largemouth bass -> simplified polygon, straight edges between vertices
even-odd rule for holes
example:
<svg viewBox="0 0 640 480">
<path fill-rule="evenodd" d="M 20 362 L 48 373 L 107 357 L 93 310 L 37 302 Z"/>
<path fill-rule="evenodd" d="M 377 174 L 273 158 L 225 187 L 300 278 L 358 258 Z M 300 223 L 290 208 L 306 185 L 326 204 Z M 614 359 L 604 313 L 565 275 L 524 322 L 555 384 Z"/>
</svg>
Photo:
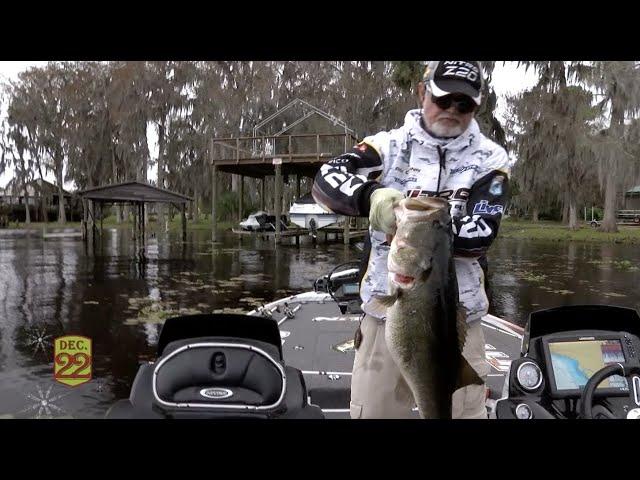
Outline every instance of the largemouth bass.
<svg viewBox="0 0 640 480">
<path fill-rule="evenodd" d="M 374 298 L 373 303 L 378 317 L 386 317 L 385 336 L 387 347 L 413 394 L 421 418 L 451 418 L 451 399 L 454 391 L 467 385 L 484 383 L 462 355 L 466 334 L 465 316 L 458 301 L 458 289 L 453 258 L 453 238 L 448 201 L 437 198 L 405 198 L 396 205 L 397 230 L 392 240 L 388 257 L 389 285 L 390 295 Z"/>
</svg>

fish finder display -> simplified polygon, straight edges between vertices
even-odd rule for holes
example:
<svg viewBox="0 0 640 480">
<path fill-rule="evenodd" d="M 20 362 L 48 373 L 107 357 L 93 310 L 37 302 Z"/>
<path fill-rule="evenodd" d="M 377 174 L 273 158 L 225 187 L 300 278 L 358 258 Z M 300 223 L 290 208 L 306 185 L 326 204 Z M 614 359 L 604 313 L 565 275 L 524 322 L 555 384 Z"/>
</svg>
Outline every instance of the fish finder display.
<svg viewBox="0 0 640 480">
<path fill-rule="evenodd" d="M 619 340 L 589 340 L 583 341 L 550 342 L 548 344 L 556 387 L 557 391 L 574 390 L 584 387 L 593 374 L 604 367 L 612 363 L 625 362 L 622 346 Z M 628 388 L 626 379 L 618 375 L 614 375 L 603 381 L 597 388 L 615 388 L 624 389 Z"/>
<path fill-rule="evenodd" d="M 344 294 L 349 295 L 354 295 L 359 293 L 359 288 L 358 284 L 354 283 L 353 284 L 349 283 L 350 284 L 344 284 L 343 287 Z"/>
</svg>

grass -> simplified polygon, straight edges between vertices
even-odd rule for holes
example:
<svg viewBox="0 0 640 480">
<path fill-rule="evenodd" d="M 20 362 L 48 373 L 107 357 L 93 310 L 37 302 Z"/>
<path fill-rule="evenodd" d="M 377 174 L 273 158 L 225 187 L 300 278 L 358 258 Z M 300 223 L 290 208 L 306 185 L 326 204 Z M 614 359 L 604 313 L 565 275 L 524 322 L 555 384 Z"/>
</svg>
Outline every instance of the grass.
<svg viewBox="0 0 640 480">
<path fill-rule="evenodd" d="M 640 244 L 640 227 L 626 226 L 618 226 L 620 232 L 614 233 L 609 233 L 601 232 L 589 225 L 581 224 L 578 230 L 573 231 L 559 222 L 543 221 L 535 223 L 531 221 L 521 220 L 504 219 L 501 224 L 498 238 L 505 238 L 531 240 L 568 241 L 609 243 Z"/>
</svg>

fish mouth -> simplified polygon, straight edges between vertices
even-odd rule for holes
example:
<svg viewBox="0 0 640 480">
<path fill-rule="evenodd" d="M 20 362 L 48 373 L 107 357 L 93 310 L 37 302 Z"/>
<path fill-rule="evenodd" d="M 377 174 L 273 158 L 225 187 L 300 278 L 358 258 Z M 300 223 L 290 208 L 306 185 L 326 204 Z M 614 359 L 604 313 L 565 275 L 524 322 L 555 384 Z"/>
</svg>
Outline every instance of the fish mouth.
<svg viewBox="0 0 640 480">
<path fill-rule="evenodd" d="M 399 266 L 394 260 L 393 255 L 390 255 L 388 259 L 388 269 L 389 277 L 395 284 L 404 289 L 407 289 L 413 287 L 416 277 L 412 275 L 407 275 L 406 269 Z M 406 273 L 399 273 L 403 271 Z"/>
<path fill-rule="evenodd" d="M 405 275 L 398 273 L 393 273 L 393 279 L 397 284 L 402 286 L 406 288 L 413 286 L 415 282 L 415 277 Z"/>
</svg>

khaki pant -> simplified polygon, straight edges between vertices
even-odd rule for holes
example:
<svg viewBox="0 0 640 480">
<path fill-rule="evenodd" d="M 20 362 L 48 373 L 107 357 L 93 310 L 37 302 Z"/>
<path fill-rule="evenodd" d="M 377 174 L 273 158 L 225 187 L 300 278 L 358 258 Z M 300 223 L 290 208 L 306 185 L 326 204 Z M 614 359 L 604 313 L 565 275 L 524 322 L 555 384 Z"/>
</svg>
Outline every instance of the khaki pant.
<svg viewBox="0 0 640 480">
<path fill-rule="evenodd" d="M 412 393 L 400 373 L 386 347 L 384 322 L 366 314 L 361 323 L 362 341 L 355 355 L 351 388 L 350 414 L 352 419 L 395 418 L 419 418 L 417 411 L 412 411 L 415 405 Z M 452 397 L 452 418 L 457 419 L 487 419 L 487 411 L 485 406 L 486 389 L 484 385 L 471 385 L 456 391 Z M 490 369 L 485 359 L 485 341 L 480 320 L 469 325 L 466 342 L 462 354 L 484 380 Z"/>
</svg>

